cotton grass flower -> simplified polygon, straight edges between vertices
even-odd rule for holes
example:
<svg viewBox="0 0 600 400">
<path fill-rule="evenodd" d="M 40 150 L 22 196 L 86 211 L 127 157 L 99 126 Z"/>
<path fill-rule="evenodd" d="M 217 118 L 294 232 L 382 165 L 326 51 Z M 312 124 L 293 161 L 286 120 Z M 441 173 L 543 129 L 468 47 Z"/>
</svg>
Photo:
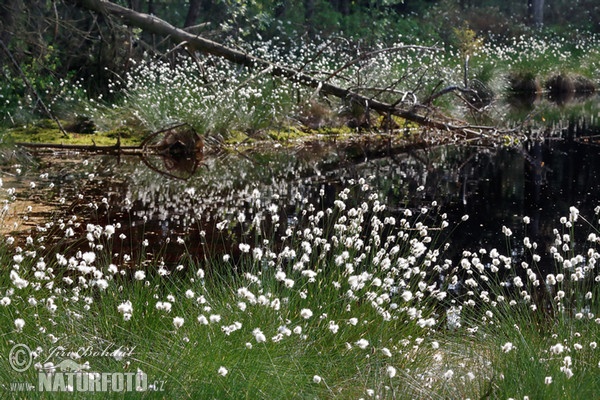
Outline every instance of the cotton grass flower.
<svg viewBox="0 0 600 400">
<path fill-rule="evenodd" d="M 155 308 L 158 310 L 169 312 L 170 312 L 172 307 L 172 303 L 168 302 L 160 302 L 160 301 L 156 303 Z"/>
<path fill-rule="evenodd" d="M 393 378 L 395 377 L 397 372 L 396 368 L 392 366 L 388 366 L 386 369 L 386 372 L 389 378 Z"/>
<path fill-rule="evenodd" d="M 218 370 L 218 374 L 222 376 L 223 377 L 224 377 L 228 374 L 228 370 L 225 367 L 221 366 Z"/>
<path fill-rule="evenodd" d="M 119 313 L 123 314 L 123 317 L 126 321 L 130 319 L 132 315 L 133 309 L 131 301 L 127 300 L 119 305 L 117 309 Z"/>
<path fill-rule="evenodd" d="M 313 316 L 313 312 L 309 309 L 305 308 L 300 311 L 301 318 L 308 319 L 312 317 Z"/>
<path fill-rule="evenodd" d="M 319 375 L 314 375 L 313 378 L 313 382 L 317 384 L 321 383 L 322 379 Z"/>
<path fill-rule="evenodd" d="M 174 327 L 177 329 L 178 329 L 183 326 L 184 322 L 184 318 L 178 317 L 174 317 L 173 322 Z"/>
<path fill-rule="evenodd" d="M 339 325 L 334 322 L 336 321 L 330 321 L 329 324 L 328 329 L 334 334 L 336 334 L 337 333 L 339 329 Z"/>
<path fill-rule="evenodd" d="M 17 331 L 17 332 L 21 332 L 22 331 L 24 326 L 25 326 L 25 322 L 24 319 L 20 318 L 16 318 L 18 319 L 15 319 L 14 324 Z"/>
<path fill-rule="evenodd" d="M 445 380 L 451 380 L 454 375 L 454 371 L 451 369 L 450 369 L 445 372 L 444 373 L 442 376 Z"/>
<path fill-rule="evenodd" d="M 257 343 L 262 343 L 266 342 L 266 337 L 262 331 L 258 328 L 255 328 L 252 333 Z"/>
<path fill-rule="evenodd" d="M 560 343 L 558 343 L 550 347 L 550 352 L 554 354 L 561 354 L 564 350 L 565 349 L 563 345 Z"/>
<path fill-rule="evenodd" d="M 514 347 L 512 343 L 510 342 L 506 342 L 501 348 L 504 353 L 507 353 L 511 351 Z"/>
<path fill-rule="evenodd" d="M 146 276 L 145 272 L 143 270 L 139 270 L 134 273 L 134 278 L 139 281 L 144 280 Z"/>
</svg>

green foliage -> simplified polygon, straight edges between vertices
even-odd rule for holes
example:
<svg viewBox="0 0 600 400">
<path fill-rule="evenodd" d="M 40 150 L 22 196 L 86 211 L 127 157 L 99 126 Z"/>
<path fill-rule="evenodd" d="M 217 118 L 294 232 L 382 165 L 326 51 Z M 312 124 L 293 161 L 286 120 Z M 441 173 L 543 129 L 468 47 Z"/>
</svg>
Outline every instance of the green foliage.
<svg viewBox="0 0 600 400">
<path fill-rule="evenodd" d="M 456 46 L 459 50 L 463 58 L 470 56 L 480 51 L 483 45 L 483 40 L 480 38 L 478 38 L 476 32 L 466 26 L 459 28 L 453 28 L 453 31 L 456 43 Z"/>
</svg>

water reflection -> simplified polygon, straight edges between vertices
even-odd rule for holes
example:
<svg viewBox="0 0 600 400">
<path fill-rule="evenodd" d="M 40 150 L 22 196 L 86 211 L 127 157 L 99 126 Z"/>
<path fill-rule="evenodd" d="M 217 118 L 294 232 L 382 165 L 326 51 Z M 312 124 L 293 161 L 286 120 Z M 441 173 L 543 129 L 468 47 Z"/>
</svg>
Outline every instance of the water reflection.
<svg viewBox="0 0 600 400">
<path fill-rule="evenodd" d="M 195 170 L 191 179 L 184 181 L 170 178 L 149 168 L 137 157 L 97 156 L 83 162 L 68 155 L 43 159 L 44 168 L 54 185 L 55 197 L 73 199 L 63 211 L 65 219 L 76 214 L 82 232 L 88 222 L 101 225 L 121 223 L 114 237 L 125 234 L 126 239 L 113 241 L 114 252 L 122 256 L 127 253 L 135 261 L 140 242 L 147 240 L 149 249 L 168 263 L 180 263 L 182 254 L 190 251 L 194 257 L 202 258 L 208 250 L 213 254 L 237 252 L 236 238 L 260 225 L 269 225 L 273 214 L 277 214 L 279 235 L 285 228 L 285 221 L 295 221 L 298 199 L 314 204 L 317 209 L 331 207 L 337 195 L 350 181 L 368 177 L 390 212 L 400 213 L 407 209 L 417 212 L 436 201 L 436 212 L 448 214 L 450 222 L 458 222 L 465 213 L 470 216 L 451 237 L 452 247 L 458 255 L 463 249 L 477 250 L 481 247 L 506 249 L 506 239 L 502 234 L 502 226 L 510 227 L 514 238 L 526 237 L 545 245 L 553 243 L 553 228 L 560 228 L 559 217 L 567 215 L 570 206 L 577 206 L 583 215 L 593 218 L 593 208 L 600 203 L 598 147 L 593 145 L 589 130 L 581 131 L 576 128 L 564 130 L 564 139 L 528 142 L 518 147 L 444 146 L 421 149 L 398 148 L 388 143 L 358 142 L 343 144 L 320 142 L 296 148 L 284 147 L 223 152 L 205 156 L 205 167 Z M 221 228 L 218 223 L 227 219 L 235 222 L 228 226 L 230 241 L 211 240 Z M 516 254 L 524 252 L 521 242 L 513 244 Z M 522 221 L 524 215 L 530 217 L 532 223 L 525 225 Z M 578 237 L 584 240 L 587 235 L 585 231 Z M 184 244 L 177 238 L 187 238 Z"/>
</svg>

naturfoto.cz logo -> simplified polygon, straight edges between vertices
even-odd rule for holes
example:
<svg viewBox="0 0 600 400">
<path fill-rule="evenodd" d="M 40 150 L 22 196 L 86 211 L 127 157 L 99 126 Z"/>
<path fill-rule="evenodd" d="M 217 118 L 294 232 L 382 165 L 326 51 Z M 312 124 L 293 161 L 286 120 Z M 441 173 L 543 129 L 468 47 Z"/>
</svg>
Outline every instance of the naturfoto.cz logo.
<svg viewBox="0 0 600 400">
<path fill-rule="evenodd" d="M 156 391 L 163 391 L 164 381 L 148 382 L 148 377 L 143 371 L 131 372 L 92 372 L 88 363 L 81 364 L 70 358 L 64 358 L 57 364 L 47 361 L 44 365 L 36 364 L 38 372 L 36 385 L 30 382 L 13 382 L 10 387 L 12 391 L 68 392 L 126 392 L 151 390 Z M 16 344 L 11 350 L 9 356 L 9 362 L 14 371 L 24 372 L 32 366 L 34 354 L 26 344 Z M 94 352 L 91 348 L 83 348 L 86 355 L 92 355 L 101 356 L 109 353 L 105 351 Z M 52 356 L 70 354 L 65 352 L 63 348 L 55 348 L 47 360 Z M 124 353 L 119 347 L 120 354 L 126 354 L 131 355 L 132 350 Z"/>
</svg>

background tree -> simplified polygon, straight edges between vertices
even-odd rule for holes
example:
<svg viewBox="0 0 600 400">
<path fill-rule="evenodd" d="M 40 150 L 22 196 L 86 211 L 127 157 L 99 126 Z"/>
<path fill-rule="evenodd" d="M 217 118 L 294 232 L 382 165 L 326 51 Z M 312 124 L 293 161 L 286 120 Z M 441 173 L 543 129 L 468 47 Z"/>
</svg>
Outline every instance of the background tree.
<svg viewBox="0 0 600 400">
<path fill-rule="evenodd" d="M 544 0 L 528 0 L 527 9 L 528 15 L 528 19 L 532 25 L 539 28 L 543 25 L 544 21 Z"/>
</svg>

